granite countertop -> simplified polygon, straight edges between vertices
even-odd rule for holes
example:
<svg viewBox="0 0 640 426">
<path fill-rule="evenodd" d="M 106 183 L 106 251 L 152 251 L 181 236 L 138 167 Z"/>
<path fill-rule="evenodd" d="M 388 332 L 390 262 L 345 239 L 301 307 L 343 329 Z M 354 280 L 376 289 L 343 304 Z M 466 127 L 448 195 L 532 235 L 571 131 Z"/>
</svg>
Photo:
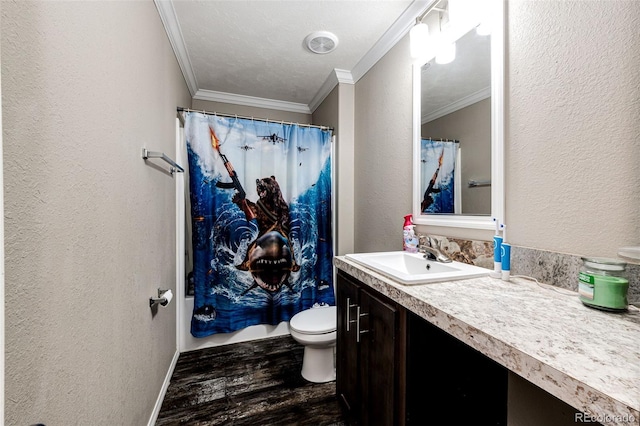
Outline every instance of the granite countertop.
<svg viewBox="0 0 640 426">
<path fill-rule="evenodd" d="M 579 410 L 592 416 L 605 425 L 640 425 L 640 312 L 636 310 L 625 313 L 610 313 L 586 307 L 580 302 L 576 293 L 520 278 L 512 278 L 510 282 L 488 277 L 413 286 L 403 285 L 342 256 L 334 257 L 335 266 L 457 338 L 534 384 Z"/>
</svg>

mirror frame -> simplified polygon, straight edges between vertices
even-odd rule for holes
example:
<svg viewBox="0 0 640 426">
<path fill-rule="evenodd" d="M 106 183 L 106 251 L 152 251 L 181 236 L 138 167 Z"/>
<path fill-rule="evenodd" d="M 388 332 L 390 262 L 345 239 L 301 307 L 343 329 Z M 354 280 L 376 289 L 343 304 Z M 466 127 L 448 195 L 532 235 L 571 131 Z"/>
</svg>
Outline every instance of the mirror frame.
<svg viewBox="0 0 640 426">
<path fill-rule="evenodd" d="M 420 203 L 422 195 L 420 189 L 420 158 L 421 120 L 421 69 L 424 63 L 414 62 L 413 67 L 413 187 L 412 208 L 414 224 L 473 229 L 495 229 L 493 218 L 497 218 L 500 222 L 504 223 L 504 105 L 504 6 L 503 1 L 497 0 L 491 2 L 494 7 L 491 38 L 491 186 L 491 214 L 486 216 L 453 214 L 423 214 L 420 210 Z"/>
</svg>

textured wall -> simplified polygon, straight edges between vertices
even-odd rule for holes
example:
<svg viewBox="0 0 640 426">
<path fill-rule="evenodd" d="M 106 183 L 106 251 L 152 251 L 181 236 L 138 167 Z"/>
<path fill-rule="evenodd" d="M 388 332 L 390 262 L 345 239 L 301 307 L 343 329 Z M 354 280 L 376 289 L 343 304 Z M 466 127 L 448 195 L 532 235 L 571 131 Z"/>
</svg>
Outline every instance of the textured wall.
<svg viewBox="0 0 640 426">
<path fill-rule="evenodd" d="M 639 100 L 640 38 L 640 2 L 631 0 L 609 2 L 512 0 L 507 3 L 507 18 L 505 176 L 506 221 L 509 225 L 509 238 L 513 244 L 557 252 L 614 257 L 619 247 L 640 244 L 640 113 Z M 406 37 L 356 84 L 355 222 L 357 251 L 399 249 L 401 216 L 410 210 L 411 148 L 410 119 L 411 91 L 410 63 Z M 419 231 L 459 237 L 473 237 L 473 232 L 447 228 L 421 227 Z"/>
<path fill-rule="evenodd" d="M 408 34 L 355 84 L 355 159 L 354 164 L 355 190 L 355 252 L 398 250 L 402 248 L 403 216 L 411 213 L 412 185 L 412 73 Z"/>
<path fill-rule="evenodd" d="M 640 106 L 637 101 L 640 97 L 640 1 L 530 1 L 518 0 L 508 2 L 507 118 L 506 151 L 506 220 L 510 227 L 510 239 L 513 244 L 553 251 L 576 254 L 615 257 L 618 247 L 640 244 Z"/>
<path fill-rule="evenodd" d="M 175 289 L 175 182 L 171 177 L 141 160 L 141 147 L 175 154 L 175 106 L 191 103 L 188 91 L 152 0 L 132 2 L 51 2 L 3 1 L 2 6 L 2 88 L 4 155 L 6 298 L 5 424 L 26 425 L 41 422 L 48 426 L 78 424 L 106 425 L 147 424 L 176 348 L 175 302 L 153 315 L 147 300 L 161 287 Z"/>
</svg>

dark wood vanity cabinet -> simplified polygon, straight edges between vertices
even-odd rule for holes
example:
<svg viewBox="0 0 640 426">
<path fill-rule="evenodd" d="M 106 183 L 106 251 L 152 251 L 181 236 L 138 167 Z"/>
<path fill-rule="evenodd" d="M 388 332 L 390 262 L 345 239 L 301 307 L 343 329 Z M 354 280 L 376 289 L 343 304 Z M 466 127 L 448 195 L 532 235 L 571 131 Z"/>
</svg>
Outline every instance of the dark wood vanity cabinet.
<svg viewBox="0 0 640 426">
<path fill-rule="evenodd" d="M 339 270 L 336 290 L 338 311 L 337 330 L 337 395 L 346 412 L 348 424 L 375 425 L 404 425 L 405 410 L 404 406 L 406 385 L 405 381 L 406 339 L 406 316 L 405 311 L 383 296 L 361 284 L 350 276 Z"/>
<path fill-rule="evenodd" d="M 410 312 L 408 316 L 407 369 L 407 396 L 406 425 L 430 426 L 507 425 L 507 392 L 508 370 L 466 344 Z"/>
<path fill-rule="evenodd" d="M 351 425 L 505 425 L 507 409 L 507 370 L 477 351 L 345 273 L 339 269 L 336 288 L 337 306 L 337 394 L 345 412 L 347 423 Z"/>
</svg>

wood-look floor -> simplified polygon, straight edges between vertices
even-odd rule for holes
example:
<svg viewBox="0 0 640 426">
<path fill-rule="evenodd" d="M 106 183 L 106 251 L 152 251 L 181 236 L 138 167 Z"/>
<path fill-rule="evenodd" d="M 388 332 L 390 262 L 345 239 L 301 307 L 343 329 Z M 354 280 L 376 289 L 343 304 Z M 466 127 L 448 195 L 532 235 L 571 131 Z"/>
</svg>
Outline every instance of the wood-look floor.
<svg viewBox="0 0 640 426">
<path fill-rule="evenodd" d="M 288 336 L 278 337 L 188 352 L 180 355 L 163 403 L 156 425 L 193 425 L 202 426 L 225 425 L 344 425 L 343 416 L 335 395 L 335 382 L 316 384 L 305 381 L 300 374 L 304 348 Z"/>
</svg>

